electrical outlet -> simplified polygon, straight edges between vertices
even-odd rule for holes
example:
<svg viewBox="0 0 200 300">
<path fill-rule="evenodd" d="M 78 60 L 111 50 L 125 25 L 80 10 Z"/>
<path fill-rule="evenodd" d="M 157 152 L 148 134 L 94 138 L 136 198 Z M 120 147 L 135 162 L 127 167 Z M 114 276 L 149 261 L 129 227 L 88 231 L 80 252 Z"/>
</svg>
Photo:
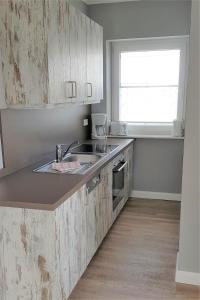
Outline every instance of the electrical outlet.
<svg viewBox="0 0 200 300">
<path fill-rule="evenodd" d="M 83 121 L 83 125 L 84 127 L 88 126 L 88 119 L 84 119 Z"/>
</svg>

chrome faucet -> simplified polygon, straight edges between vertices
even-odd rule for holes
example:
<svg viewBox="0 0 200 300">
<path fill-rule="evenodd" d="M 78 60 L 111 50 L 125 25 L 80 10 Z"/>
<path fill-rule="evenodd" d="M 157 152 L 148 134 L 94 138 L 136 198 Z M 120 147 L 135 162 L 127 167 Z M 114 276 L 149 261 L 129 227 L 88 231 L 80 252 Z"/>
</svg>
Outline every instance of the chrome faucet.
<svg viewBox="0 0 200 300">
<path fill-rule="evenodd" d="M 62 148 L 64 148 L 62 147 L 67 145 L 64 144 L 57 144 L 56 147 L 56 162 L 61 162 L 68 153 L 72 146 L 79 144 L 79 143 L 78 139 L 77 141 L 75 141 L 69 145 L 67 149 L 63 152 Z"/>
</svg>

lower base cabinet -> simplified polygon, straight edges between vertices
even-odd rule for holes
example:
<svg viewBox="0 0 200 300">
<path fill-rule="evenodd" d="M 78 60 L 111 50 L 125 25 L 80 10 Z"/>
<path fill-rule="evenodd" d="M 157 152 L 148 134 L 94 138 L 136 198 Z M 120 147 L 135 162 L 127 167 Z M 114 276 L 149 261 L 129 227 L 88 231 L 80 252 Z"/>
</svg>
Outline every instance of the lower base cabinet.
<svg viewBox="0 0 200 300">
<path fill-rule="evenodd" d="M 112 175 L 111 170 L 109 165 L 103 169 L 100 174 L 100 182 L 92 192 L 87 195 L 86 216 L 86 241 L 87 259 L 87 263 L 89 263 L 108 231 L 112 223 L 112 189 L 111 191 L 112 183 Z"/>
<path fill-rule="evenodd" d="M 89 195 L 85 185 L 61 205 L 54 211 L 43 211 L 27 209 L 0 207 L 0 300 L 24 299 L 39 300 L 65 300 L 67 299 L 95 253 L 117 216 L 120 212 L 128 198 L 132 176 L 132 144 L 124 151 L 128 164 L 126 172 L 126 195 L 123 203 L 122 201 L 113 213 L 112 203 L 112 162 L 102 169 L 100 175 L 101 181 Z"/>
<path fill-rule="evenodd" d="M 98 185 L 92 192 L 88 194 L 87 200 L 86 213 L 86 248 L 87 262 L 88 264 L 95 253 L 96 249 L 96 200 L 98 197 Z"/>
<path fill-rule="evenodd" d="M 133 146 L 129 146 L 124 152 L 125 158 L 128 163 L 126 167 L 125 174 L 125 199 L 124 204 L 126 203 L 130 195 L 132 190 L 133 180 Z"/>
<path fill-rule="evenodd" d="M 57 261 L 56 260 L 55 271 L 58 276 L 59 276 L 58 281 L 60 284 L 60 288 L 58 292 L 60 293 L 59 297 L 54 299 L 67 299 L 72 290 L 83 273 L 87 265 L 86 249 L 87 245 L 86 236 L 86 190 L 85 185 L 77 192 L 60 206 L 55 212 L 55 242 L 56 248 L 55 253 Z"/>
</svg>

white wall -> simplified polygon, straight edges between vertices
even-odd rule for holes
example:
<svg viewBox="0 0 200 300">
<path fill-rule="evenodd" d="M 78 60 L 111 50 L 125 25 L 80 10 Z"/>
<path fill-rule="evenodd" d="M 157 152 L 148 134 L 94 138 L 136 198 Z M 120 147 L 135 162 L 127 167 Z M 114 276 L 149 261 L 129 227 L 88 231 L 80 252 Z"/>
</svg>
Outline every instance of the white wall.
<svg viewBox="0 0 200 300">
<path fill-rule="evenodd" d="M 199 145 L 200 139 L 200 1 L 192 0 L 192 21 L 191 30 L 190 53 L 190 60 L 189 75 L 187 99 L 186 133 L 184 153 L 183 176 L 182 201 L 181 216 L 180 238 L 179 261 L 178 269 L 183 271 L 200 273 L 200 204 L 200 194 L 199 190 L 200 182 L 200 178 L 199 174 L 200 168 L 200 149 Z"/>
</svg>

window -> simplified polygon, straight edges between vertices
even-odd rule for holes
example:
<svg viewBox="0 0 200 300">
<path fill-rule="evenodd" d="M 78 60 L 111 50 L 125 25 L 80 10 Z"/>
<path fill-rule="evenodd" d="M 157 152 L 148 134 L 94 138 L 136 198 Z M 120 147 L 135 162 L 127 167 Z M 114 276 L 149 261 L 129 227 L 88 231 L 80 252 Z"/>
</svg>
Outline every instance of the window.
<svg viewBox="0 0 200 300">
<path fill-rule="evenodd" d="M 177 119 L 181 120 L 184 118 L 186 59 L 187 37 L 175 38 L 151 39 L 117 42 L 112 43 L 113 54 L 112 91 L 112 119 L 116 121 L 124 121 L 129 123 L 129 131 L 139 134 L 170 134 L 173 121 Z"/>
</svg>

